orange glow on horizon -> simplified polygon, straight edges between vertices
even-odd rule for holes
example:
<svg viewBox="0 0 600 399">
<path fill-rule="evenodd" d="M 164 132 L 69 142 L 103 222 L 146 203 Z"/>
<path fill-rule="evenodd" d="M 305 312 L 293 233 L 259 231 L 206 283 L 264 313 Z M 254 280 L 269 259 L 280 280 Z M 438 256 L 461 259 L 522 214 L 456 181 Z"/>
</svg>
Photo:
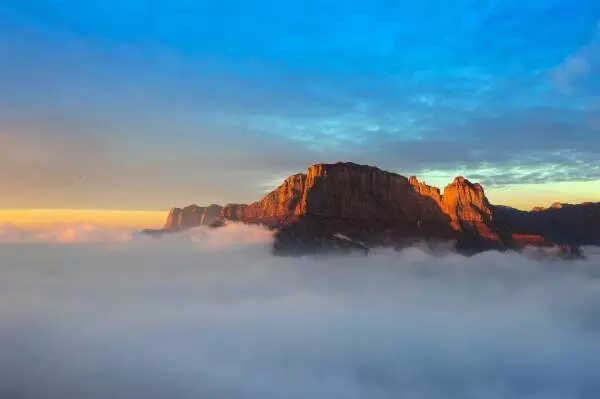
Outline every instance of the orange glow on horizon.
<svg viewBox="0 0 600 399">
<path fill-rule="evenodd" d="M 58 224 L 81 223 L 87 223 L 103 227 L 126 228 L 158 228 L 164 226 L 169 210 L 119 210 L 97 209 L 0 209 L 0 224 L 10 224 L 20 228 L 38 229 Z M 565 203 L 600 202 L 599 181 L 591 181 L 587 182 L 566 182 L 516 185 L 486 189 L 486 195 L 492 204 L 510 206 L 525 210 L 530 210 L 534 207 L 539 206 L 546 207 L 556 201 Z"/>
<path fill-rule="evenodd" d="M 153 228 L 160 227 L 164 224 L 168 210 L 149 211 L 133 210 L 105 210 L 83 209 L 0 209 L 0 225 L 5 224 L 10 224 L 20 228 L 41 228 L 64 223 L 88 223 L 99 226 L 121 228 Z"/>
</svg>

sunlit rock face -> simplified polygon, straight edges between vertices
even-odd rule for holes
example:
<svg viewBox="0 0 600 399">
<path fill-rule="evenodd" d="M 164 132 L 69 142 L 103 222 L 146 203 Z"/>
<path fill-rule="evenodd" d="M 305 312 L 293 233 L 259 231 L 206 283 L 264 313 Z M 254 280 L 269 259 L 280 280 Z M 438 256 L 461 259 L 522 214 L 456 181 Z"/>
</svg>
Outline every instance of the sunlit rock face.
<svg viewBox="0 0 600 399">
<path fill-rule="evenodd" d="M 459 228 L 459 221 L 480 222 L 490 222 L 492 214 L 489 203 L 480 184 L 473 184 L 461 177 L 455 179 L 453 183 L 446 187 L 443 197 L 437 188 L 429 186 L 413 177 L 409 178 L 373 167 L 351 163 L 337 163 L 335 164 L 317 164 L 309 167 L 306 174 L 297 174 L 289 177 L 276 189 L 259 201 L 249 205 L 240 213 L 235 213 L 235 217 L 249 221 L 275 221 L 290 220 L 304 216 L 319 216 L 371 220 L 384 222 L 395 221 L 412 221 L 436 219 L 446 216 Z M 234 212 L 229 211 L 224 217 L 229 217 Z"/>
<path fill-rule="evenodd" d="M 492 212 L 482 187 L 460 177 L 447 187 L 442 195 L 439 189 L 429 186 L 413 177 L 409 178 L 371 166 L 348 163 L 318 164 L 310 166 L 305 174 L 297 174 L 289 177 L 276 189 L 260 200 L 243 208 L 226 208 L 222 216 L 226 219 L 265 224 L 278 229 L 276 248 L 320 247 L 329 244 L 339 247 L 354 247 L 353 243 L 366 243 L 372 245 L 402 245 L 419 240 L 456 240 L 467 246 L 488 246 L 492 243 L 497 246 L 503 245 L 501 238 L 492 228 Z M 343 234 L 351 240 L 338 240 L 335 233 Z M 362 244 L 355 246 L 364 248 Z"/>
<path fill-rule="evenodd" d="M 173 230 L 178 229 L 179 225 L 180 217 L 182 212 L 182 208 L 172 208 L 169 212 L 165 225 L 164 225 L 163 229 L 168 230 Z"/>
<path fill-rule="evenodd" d="M 223 207 L 216 205 L 201 207 L 195 205 L 171 210 L 163 231 L 178 231 L 202 225 L 219 226 L 228 220 L 254 224 L 262 224 L 277 230 L 275 248 L 290 250 L 327 247 L 364 249 L 375 246 L 401 247 L 420 241 L 451 241 L 456 243 L 456 249 L 472 254 L 487 249 L 523 248 L 529 246 L 553 246 L 555 239 L 542 228 L 524 228 L 537 221 L 527 222 L 518 214 L 510 219 L 506 212 L 499 211 L 490 204 L 481 185 L 459 176 L 443 190 L 430 186 L 413 176 L 409 178 L 371 166 L 345 162 L 329 164 L 316 164 L 309 167 L 306 172 L 290 176 L 277 188 L 258 201 L 251 204 L 229 204 Z M 554 206 L 549 211 L 565 211 L 565 207 Z M 578 242 L 565 242 L 567 246 Z"/>
</svg>

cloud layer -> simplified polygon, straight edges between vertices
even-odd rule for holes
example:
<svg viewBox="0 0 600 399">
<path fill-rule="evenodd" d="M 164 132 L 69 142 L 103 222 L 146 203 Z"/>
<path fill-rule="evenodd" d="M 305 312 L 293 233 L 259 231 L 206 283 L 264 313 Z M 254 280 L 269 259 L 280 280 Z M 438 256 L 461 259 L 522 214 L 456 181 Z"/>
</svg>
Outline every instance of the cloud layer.
<svg viewBox="0 0 600 399">
<path fill-rule="evenodd" d="M 109 398 L 353 398 L 596 398 L 600 388 L 596 372 L 600 355 L 600 279 L 598 258 L 568 263 L 555 259 L 537 260 L 514 254 L 487 253 L 471 258 L 449 255 L 437 258 L 416 248 L 397 253 L 382 251 L 370 257 L 276 258 L 269 255 L 270 236 L 266 231 L 249 227 L 232 226 L 222 230 L 203 230 L 162 240 L 134 239 L 117 246 L 39 244 L 3 244 L 0 253 L 0 318 L 3 327 L 0 331 L 0 396 L 31 399 L 72 397 Z"/>
<path fill-rule="evenodd" d="M 87 223 L 70 223 L 68 224 L 58 224 L 43 228 L 38 229 L 30 228 L 21 228 L 11 224 L 0 225 L 0 244 L 15 244 L 36 243 L 59 244 L 75 244 L 79 243 L 84 244 L 105 244 L 130 242 L 133 238 L 135 234 L 133 230 L 127 229 L 106 228 Z"/>
</svg>

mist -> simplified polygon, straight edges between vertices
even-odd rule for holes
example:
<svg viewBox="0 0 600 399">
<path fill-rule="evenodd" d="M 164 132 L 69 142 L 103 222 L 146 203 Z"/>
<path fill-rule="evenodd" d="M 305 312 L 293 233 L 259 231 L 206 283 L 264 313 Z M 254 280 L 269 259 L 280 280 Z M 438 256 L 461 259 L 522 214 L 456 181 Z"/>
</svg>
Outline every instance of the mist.
<svg viewBox="0 0 600 399">
<path fill-rule="evenodd" d="M 550 255 L 487 252 L 473 257 L 432 254 L 417 247 L 398 252 L 381 249 L 366 257 L 361 255 L 284 258 L 270 255 L 272 233 L 257 227 L 229 225 L 219 230 L 200 229 L 159 239 L 140 236 L 134 232 L 107 231 L 89 226 L 66 226 L 47 232 L 26 232 L 5 226 L 0 239 L 0 398 L 186 399 L 191 398 L 489 398 L 597 398 L 600 392 L 600 254 L 588 248 L 586 260 L 566 261 Z"/>
</svg>

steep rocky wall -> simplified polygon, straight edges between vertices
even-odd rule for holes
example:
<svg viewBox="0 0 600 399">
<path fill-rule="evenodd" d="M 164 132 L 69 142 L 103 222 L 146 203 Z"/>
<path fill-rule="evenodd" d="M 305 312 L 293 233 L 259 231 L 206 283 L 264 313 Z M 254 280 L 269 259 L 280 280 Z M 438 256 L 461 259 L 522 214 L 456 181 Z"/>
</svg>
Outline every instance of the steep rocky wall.
<svg viewBox="0 0 600 399">
<path fill-rule="evenodd" d="M 491 223 L 492 215 L 489 203 L 481 186 L 460 177 L 446 187 L 442 196 L 439 189 L 418 181 L 415 177 L 408 178 L 375 167 L 348 163 L 337 163 L 333 164 L 317 164 L 309 167 L 306 174 L 296 174 L 285 180 L 282 185 L 257 202 L 236 211 L 234 217 L 229 215 L 233 212 L 227 208 L 222 217 L 252 222 L 288 222 L 305 216 L 365 220 L 386 225 L 397 223 L 424 223 L 431 221 L 449 220 L 455 230 L 460 230 L 464 224 L 482 223 L 486 224 Z"/>
<path fill-rule="evenodd" d="M 213 204 L 207 207 L 201 207 L 196 205 L 192 205 L 181 208 L 174 208 L 170 210 L 163 230 L 171 230 L 175 231 L 187 229 L 203 225 L 208 225 L 221 216 L 222 207 L 218 205 Z"/>
<path fill-rule="evenodd" d="M 226 220 L 265 224 L 278 230 L 278 242 L 286 247 L 326 242 L 339 233 L 373 246 L 407 244 L 421 240 L 455 240 L 457 249 L 470 250 L 515 248 L 529 245 L 546 246 L 556 243 L 568 245 L 600 245 L 600 204 L 568 205 L 530 212 L 524 212 L 491 206 L 481 185 L 459 176 L 441 191 L 420 181 L 414 176 L 409 178 L 371 166 L 345 162 L 330 164 L 316 164 L 309 167 L 306 173 L 300 173 L 290 176 L 277 188 L 255 203 L 249 204 L 229 204 L 224 207 L 213 205 L 202 207 L 194 205 L 183 208 L 173 208 L 169 213 L 165 227 L 157 231 L 146 231 L 153 234 L 175 231 Z"/>
</svg>

